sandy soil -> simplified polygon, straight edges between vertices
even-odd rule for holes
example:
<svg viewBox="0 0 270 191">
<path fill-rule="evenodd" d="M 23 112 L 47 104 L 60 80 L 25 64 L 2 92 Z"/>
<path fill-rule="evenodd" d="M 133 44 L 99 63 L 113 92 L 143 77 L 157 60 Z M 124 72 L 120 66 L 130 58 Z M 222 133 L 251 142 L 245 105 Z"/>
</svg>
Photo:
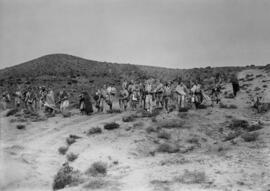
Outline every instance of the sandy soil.
<svg viewBox="0 0 270 191">
<path fill-rule="evenodd" d="M 104 177 L 100 178 L 102 183 L 98 190 L 140 191 L 149 190 L 222 190 L 226 191 L 233 190 L 252 190 L 265 191 L 270 190 L 270 113 L 258 114 L 250 107 L 249 96 L 253 96 L 258 92 L 263 96 L 264 100 L 270 99 L 270 83 L 261 80 L 270 80 L 270 75 L 260 70 L 246 70 L 239 74 L 240 78 L 252 73 L 255 79 L 247 82 L 241 82 L 241 84 L 251 84 L 246 88 L 251 92 L 246 94 L 246 90 L 242 90 L 236 99 L 223 99 L 224 104 L 235 104 L 238 109 L 222 109 L 217 106 L 198 110 L 191 110 L 185 113 L 172 112 L 168 114 L 163 112 L 153 120 L 152 118 L 138 118 L 133 122 L 123 122 L 122 117 L 135 113 L 130 111 L 118 114 L 95 114 L 91 116 L 82 116 L 76 111 L 72 111 L 72 117 L 64 118 L 59 115 L 40 122 L 13 122 L 14 117 L 4 117 L 5 112 L 1 112 L 1 143 L 0 190 L 52 190 L 53 179 L 58 170 L 66 160 L 66 156 L 58 153 L 58 148 L 66 145 L 66 138 L 71 134 L 81 137 L 69 147 L 68 153 L 72 152 L 80 155 L 74 162 L 70 162 L 71 166 L 83 172 L 94 162 L 102 161 L 108 164 L 108 174 Z M 246 142 L 240 136 L 230 141 L 223 141 L 225 136 L 229 133 L 227 126 L 233 118 L 247 120 L 250 124 L 259 122 L 263 123 L 263 128 L 256 131 L 260 134 L 256 141 Z M 168 139 L 158 138 L 158 132 L 146 132 L 147 128 L 152 127 L 156 129 L 165 123 L 179 121 L 183 124 L 173 128 L 161 128 L 168 133 L 172 136 Z M 181 149 L 174 153 L 166 153 L 156 152 L 161 143 L 167 143 L 176 145 Z M 118 122 L 121 128 L 110 131 L 103 129 L 103 124 L 109 122 Z M 102 127 L 103 133 L 88 136 L 85 132 L 93 127 Z M 63 190 L 90 190 L 86 187 L 87 181 L 77 186 L 67 188 Z M 21 130 L 16 128 L 16 124 L 25 124 L 26 128 Z M 232 91 L 229 83 L 225 91 Z M 256 86 L 261 89 L 255 91 Z M 264 88 L 265 83 L 269 86 Z"/>
</svg>

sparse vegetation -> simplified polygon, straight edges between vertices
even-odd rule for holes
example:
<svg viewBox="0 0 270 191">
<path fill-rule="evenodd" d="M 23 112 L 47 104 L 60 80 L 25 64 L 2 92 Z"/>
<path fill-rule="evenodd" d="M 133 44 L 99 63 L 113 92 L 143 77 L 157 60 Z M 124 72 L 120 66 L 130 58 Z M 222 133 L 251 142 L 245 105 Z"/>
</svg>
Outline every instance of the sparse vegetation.
<svg viewBox="0 0 270 191">
<path fill-rule="evenodd" d="M 63 155 L 65 155 L 68 149 L 68 147 L 66 146 L 62 146 L 58 148 L 58 152 Z"/>
<path fill-rule="evenodd" d="M 160 127 L 165 128 L 180 128 L 184 127 L 185 121 L 183 120 L 165 120 L 159 123 L 159 125 Z"/>
<path fill-rule="evenodd" d="M 111 114 L 114 113 L 119 113 L 123 112 L 119 109 L 110 109 L 112 110 L 109 110 L 106 112 Z"/>
<path fill-rule="evenodd" d="M 76 171 L 71 167 L 70 167 L 68 163 L 64 163 L 62 167 L 61 167 L 57 173 L 54 178 L 53 185 L 53 190 L 58 190 L 66 187 L 67 186 L 75 186 L 82 182 L 83 181 L 81 177 L 81 173 L 77 170 Z"/>
<path fill-rule="evenodd" d="M 146 128 L 146 132 L 149 134 L 153 132 L 156 132 L 157 130 L 157 129 L 151 126 L 150 126 Z"/>
<path fill-rule="evenodd" d="M 88 174 L 92 176 L 97 176 L 101 175 L 103 176 L 107 174 L 107 164 L 103 162 L 99 162 L 101 161 L 98 162 L 94 162 L 91 166 L 86 172 L 86 174 Z"/>
<path fill-rule="evenodd" d="M 184 174 L 181 177 L 177 178 L 178 181 L 185 184 L 200 184 L 205 183 L 207 179 L 205 173 L 206 172 L 193 171 L 185 170 Z"/>
<path fill-rule="evenodd" d="M 234 97 L 233 93 L 227 93 L 224 97 L 228 99 L 233 99 Z"/>
<path fill-rule="evenodd" d="M 199 144 L 199 139 L 195 137 L 187 139 L 187 142 L 193 144 L 199 145 L 200 143 Z"/>
<path fill-rule="evenodd" d="M 158 138 L 166 139 L 170 139 L 171 137 L 171 135 L 169 133 L 165 131 L 160 131 L 162 132 L 159 132 L 157 136 L 158 136 Z"/>
<path fill-rule="evenodd" d="M 21 130 L 24 129 L 25 129 L 25 125 L 21 124 L 18 124 L 16 127 L 16 128 Z"/>
<path fill-rule="evenodd" d="M 91 189 L 91 190 L 94 189 L 94 190 L 96 189 L 100 189 L 106 187 L 108 185 L 108 181 L 104 180 L 105 179 L 98 177 L 100 178 L 91 178 L 84 186 L 84 188 Z"/>
<path fill-rule="evenodd" d="M 249 125 L 248 121 L 247 120 L 237 119 L 233 119 L 230 124 L 229 127 L 229 128 L 234 130 L 237 129 L 242 128 L 246 129 Z"/>
<path fill-rule="evenodd" d="M 142 127 L 144 124 L 141 120 L 140 122 L 134 123 L 133 126 L 134 128 L 138 127 Z"/>
<path fill-rule="evenodd" d="M 109 130 L 113 130 L 118 128 L 121 126 L 117 123 L 113 122 L 112 123 L 108 123 L 104 125 L 104 129 Z"/>
<path fill-rule="evenodd" d="M 260 91 L 262 89 L 258 87 L 257 87 L 253 90 L 256 91 Z"/>
<path fill-rule="evenodd" d="M 183 108 L 179 108 L 179 112 L 188 112 L 189 108 L 185 107 Z"/>
<path fill-rule="evenodd" d="M 72 137 L 68 137 L 67 139 L 66 137 L 66 141 L 68 145 L 71 145 L 76 142 L 76 139 Z"/>
<path fill-rule="evenodd" d="M 67 160 L 71 162 L 72 162 L 78 158 L 78 154 L 75 154 L 71 152 L 72 153 L 67 154 Z"/>
<path fill-rule="evenodd" d="M 237 106 L 233 104 L 227 105 L 221 102 L 219 105 L 220 108 L 227 109 L 237 109 Z"/>
<path fill-rule="evenodd" d="M 249 142 L 256 141 L 258 139 L 259 133 L 255 132 L 251 133 L 247 132 L 247 133 L 242 134 L 241 138 L 242 136 L 242 138 L 245 142 Z"/>
<path fill-rule="evenodd" d="M 122 121 L 125 122 L 133 122 L 135 120 L 135 116 L 133 115 L 128 115 L 130 116 L 126 116 L 122 118 Z"/>
<path fill-rule="evenodd" d="M 235 131 L 237 132 L 231 132 L 225 137 L 223 141 L 229 141 L 234 139 L 239 136 L 240 136 L 241 132 L 239 131 Z"/>
<path fill-rule="evenodd" d="M 10 109 L 6 114 L 7 117 L 14 115 L 18 112 L 18 109 Z"/>
<path fill-rule="evenodd" d="M 252 124 L 254 125 L 249 125 L 247 128 L 248 131 L 256 131 L 261 129 L 264 127 L 260 124 Z"/>
<path fill-rule="evenodd" d="M 62 114 L 64 118 L 72 117 L 71 116 L 71 112 L 63 112 Z"/>
<path fill-rule="evenodd" d="M 92 128 L 87 131 L 87 135 L 89 136 L 90 135 L 97 134 L 101 134 L 102 133 L 102 129 L 99 127 L 94 127 Z"/>
<path fill-rule="evenodd" d="M 175 153 L 179 151 L 179 150 L 178 146 L 167 143 L 162 143 L 164 144 L 160 144 L 157 149 L 157 152 L 171 153 Z"/>
</svg>

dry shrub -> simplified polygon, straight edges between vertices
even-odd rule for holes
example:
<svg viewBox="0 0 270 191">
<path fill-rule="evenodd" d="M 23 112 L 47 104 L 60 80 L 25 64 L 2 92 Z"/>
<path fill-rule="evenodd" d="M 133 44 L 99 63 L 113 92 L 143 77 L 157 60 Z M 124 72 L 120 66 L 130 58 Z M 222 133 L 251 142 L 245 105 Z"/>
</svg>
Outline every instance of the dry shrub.
<svg viewBox="0 0 270 191">
<path fill-rule="evenodd" d="M 157 136 L 158 136 L 158 138 L 166 139 L 170 139 L 171 137 L 171 135 L 169 133 L 165 131 L 160 131 L 162 132 L 159 132 Z"/>
<path fill-rule="evenodd" d="M 6 114 L 7 117 L 10 116 L 14 115 L 20 110 L 16 109 L 10 109 Z"/>
<path fill-rule="evenodd" d="M 219 105 L 220 109 L 221 108 L 227 109 L 228 106 L 225 104 L 221 102 Z"/>
<path fill-rule="evenodd" d="M 160 144 L 157 149 L 157 152 L 173 153 L 175 153 L 179 151 L 179 148 L 175 145 L 174 145 L 167 143 L 162 143 L 164 144 Z"/>
<path fill-rule="evenodd" d="M 71 167 L 67 164 L 69 163 L 64 163 L 62 167 L 61 167 L 57 173 L 54 178 L 53 185 L 53 190 L 57 190 L 65 188 L 67 186 L 75 186 L 81 183 L 82 183 L 81 173 L 77 170 L 76 171 Z"/>
<path fill-rule="evenodd" d="M 246 132 L 248 133 L 245 133 L 241 136 L 242 138 L 245 142 L 249 142 L 256 141 L 258 139 L 259 133 L 256 132 L 252 133 Z"/>
<path fill-rule="evenodd" d="M 94 127 L 90 129 L 87 131 L 87 134 L 88 136 L 94 134 L 101 134 L 102 133 L 102 129 L 99 127 Z"/>
<path fill-rule="evenodd" d="M 134 128 L 139 127 L 141 127 L 145 124 L 142 122 L 136 122 L 138 123 L 134 123 L 133 126 Z"/>
<path fill-rule="evenodd" d="M 186 107 L 182 108 L 180 106 L 179 111 L 180 112 L 188 112 L 189 108 Z"/>
<path fill-rule="evenodd" d="M 249 131 L 254 131 L 262 129 L 264 127 L 260 124 L 254 124 L 247 127 L 248 132 Z"/>
<path fill-rule="evenodd" d="M 106 112 L 110 114 L 115 113 L 119 113 L 123 112 L 119 109 L 112 109 L 110 110 L 109 110 Z"/>
<path fill-rule="evenodd" d="M 227 105 L 223 103 L 220 103 L 219 106 L 220 108 L 227 109 L 237 109 L 237 106 L 233 104 Z"/>
<path fill-rule="evenodd" d="M 268 86 L 266 84 L 261 87 L 266 88 L 268 87 Z"/>
<path fill-rule="evenodd" d="M 121 126 L 117 123 L 113 122 L 112 123 L 108 123 L 104 125 L 104 129 L 109 130 L 111 130 L 119 128 Z"/>
<path fill-rule="evenodd" d="M 191 171 L 185 170 L 184 174 L 180 177 L 176 179 L 182 183 L 187 184 L 200 184 L 205 183 L 207 179 L 205 173 L 206 172 Z"/>
<path fill-rule="evenodd" d="M 142 115 L 138 115 L 143 118 L 147 117 L 152 118 L 158 116 L 160 113 L 160 109 L 156 109 L 158 108 L 155 109 L 151 112 L 145 111 L 143 110 L 141 114 Z"/>
<path fill-rule="evenodd" d="M 67 160 L 71 162 L 77 159 L 78 158 L 78 154 L 75 154 L 71 152 L 72 153 L 67 154 Z"/>
<path fill-rule="evenodd" d="M 76 135 L 70 134 L 69 137 L 73 139 L 79 139 L 83 137 L 81 137 Z"/>
<path fill-rule="evenodd" d="M 16 128 L 22 130 L 20 129 L 25 129 L 25 125 L 21 124 L 18 124 L 16 127 Z"/>
<path fill-rule="evenodd" d="M 123 122 L 133 122 L 135 120 L 135 116 L 133 115 L 129 115 L 131 116 L 124 116 L 122 119 Z"/>
<path fill-rule="evenodd" d="M 68 149 L 68 147 L 66 146 L 62 146 L 58 148 L 58 152 L 63 155 L 65 155 Z"/>
<path fill-rule="evenodd" d="M 154 123 L 158 122 L 157 121 L 157 118 L 156 117 L 152 117 L 151 121 Z"/>
<path fill-rule="evenodd" d="M 233 119 L 230 124 L 229 127 L 229 128 L 234 130 L 239 128 L 243 128 L 246 129 L 249 125 L 248 121 L 246 120 L 237 119 Z"/>
<path fill-rule="evenodd" d="M 67 139 L 66 137 L 66 141 L 68 145 L 70 145 L 76 142 L 76 139 L 72 137 L 68 137 Z"/>
<path fill-rule="evenodd" d="M 201 104 L 197 106 L 197 109 L 206 109 L 208 107 L 206 105 L 202 104 Z"/>
<path fill-rule="evenodd" d="M 99 161 L 100 162 L 94 162 L 91 166 L 86 172 L 86 174 L 88 174 L 92 176 L 96 176 L 103 175 L 103 176 L 107 174 L 107 164 L 103 162 Z"/>
<path fill-rule="evenodd" d="M 199 144 L 199 139 L 195 137 L 192 138 L 188 139 L 187 138 L 187 142 L 193 144 L 199 145 L 200 143 Z"/>
<path fill-rule="evenodd" d="M 146 132 L 149 134 L 153 132 L 156 132 L 157 130 L 157 129 L 151 126 L 150 126 L 146 128 Z"/>
<path fill-rule="evenodd" d="M 160 122 L 159 126 L 163 128 L 179 128 L 183 127 L 183 126 L 185 123 L 185 121 L 181 120 L 167 120 Z"/>
<path fill-rule="evenodd" d="M 229 141 L 234 139 L 239 136 L 240 136 L 241 132 L 239 131 L 235 131 L 237 132 L 231 132 L 226 136 L 225 137 L 223 141 L 226 142 L 224 141 Z"/>
<path fill-rule="evenodd" d="M 229 99 L 233 99 L 234 97 L 233 93 L 227 93 L 229 94 L 225 95 L 225 98 Z"/>
<path fill-rule="evenodd" d="M 236 105 L 232 104 L 230 104 L 228 108 L 231 109 L 237 109 L 238 107 Z"/>
<path fill-rule="evenodd" d="M 92 178 L 87 182 L 88 183 L 84 185 L 84 188 L 91 189 L 91 190 L 100 189 L 105 187 L 110 183 L 102 178 Z"/>
<path fill-rule="evenodd" d="M 62 113 L 62 114 L 64 118 L 72 117 L 71 116 L 71 112 L 66 112 L 68 111 Z"/>
<path fill-rule="evenodd" d="M 261 89 L 262 88 L 256 87 L 255 87 L 254 91 L 260 91 Z"/>
</svg>

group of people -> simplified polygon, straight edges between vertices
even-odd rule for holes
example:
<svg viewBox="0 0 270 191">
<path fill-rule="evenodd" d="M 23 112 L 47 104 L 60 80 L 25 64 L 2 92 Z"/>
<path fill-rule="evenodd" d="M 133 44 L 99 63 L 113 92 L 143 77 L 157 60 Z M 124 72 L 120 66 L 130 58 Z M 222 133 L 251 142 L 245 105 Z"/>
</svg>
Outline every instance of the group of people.
<svg viewBox="0 0 270 191">
<path fill-rule="evenodd" d="M 123 81 L 119 91 L 118 91 L 113 87 L 104 85 L 103 88 L 97 90 L 94 96 L 95 104 L 98 111 L 104 111 L 104 106 L 107 105 L 111 109 L 113 108 L 113 104 L 116 104 L 115 100 L 117 97 L 120 109 L 125 111 L 129 108 L 132 110 L 137 110 L 138 108 L 142 108 L 149 112 L 152 112 L 154 108 L 163 109 L 169 113 L 171 105 L 175 105 L 178 110 L 189 107 L 189 106 L 194 104 L 195 108 L 199 108 L 205 98 L 205 95 L 202 90 L 202 85 L 197 81 L 192 82 L 189 89 L 182 80 L 177 80 L 175 84 L 175 82 L 165 82 L 161 80 L 157 79 L 149 79 L 144 81 L 125 80 Z M 219 103 L 220 99 L 221 88 L 217 84 L 213 90 L 212 96 L 216 103 Z"/>
<path fill-rule="evenodd" d="M 4 111 L 7 107 L 7 105 L 13 100 L 10 98 L 14 97 L 14 104 L 15 108 L 20 109 L 24 108 L 29 111 L 33 112 L 37 112 L 41 110 L 45 110 L 44 111 L 49 113 L 53 113 L 58 110 L 62 112 L 64 112 L 69 105 L 68 95 L 66 91 L 64 90 L 59 92 L 58 99 L 59 100 L 55 101 L 55 96 L 54 92 L 52 88 L 47 88 L 44 86 L 40 87 L 36 87 L 28 86 L 23 88 L 19 88 L 12 94 L 11 95 L 6 90 L 2 95 L 2 99 L 1 104 Z M 60 105 L 59 109 L 55 106 L 58 104 Z"/>
<path fill-rule="evenodd" d="M 149 79 L 144 81 L 140 80 L 129 80 L 131 81 L 124 80 L 118 91 L 116 88 L 109 85 L 104 85 L 103 87 L 96 90 L 93 96 L 90 96 L 87 91 L 82 91 L 79 97 L 79 108 L 82 114 L 90 115 L 95 110 L 98 112 L 102 112 L 106 110 L 111 110 L 118 107 L 114 105 L 119 105 L 120 110 L 125 111 L 128 109 L 135 110 L 140 108 L 152 113 L 154 108 L 164 109 L 168 113 L 173 107 L 179 110 L 194 106 L 197 110 L 201 106 L 204 100 L 212 101 L 212 105 L 217 104 L 221 101 L 221 79 L 216 80 L 208 97 L 202 88 L 202 84 L 197 80 L 190 82 L 186 85 L 185 82 L 180 79 L 166 82 L 159 79 Z M 12 96 L 14 96 L 14 105 L 18 108 L 24 107 L 28 110 L 32 111 L 36 111 L 44 109 L 45 112 L 52 113 L 56 111 L 65 112 L 69 107 L 70 96 L 66 90 L 59 91 L 56 98 L 52 88 L 43 86 L 41 87 L 34 87 L 28 86 L 22 91 L 18 89 Z M 7 92 L 2 93 L 2 103 L 4 110 L 11 99 L 11 95 Z M 233 80 L 232 83 L 235 97 L 239 88 L 237 88 L 237 80 Z"/>
</svg>

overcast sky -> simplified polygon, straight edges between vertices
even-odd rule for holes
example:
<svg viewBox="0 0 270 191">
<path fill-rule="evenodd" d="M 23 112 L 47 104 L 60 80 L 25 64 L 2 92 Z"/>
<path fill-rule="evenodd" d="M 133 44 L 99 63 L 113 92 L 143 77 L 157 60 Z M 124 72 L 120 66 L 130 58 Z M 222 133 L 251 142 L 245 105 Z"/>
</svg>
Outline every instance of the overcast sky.
<svg viewBox="0 0 270 191">
<path fill-rule="evenodd" d="M 215 66 L 247 65 L 251 64 L 260 65 L 270 63 L 270 0 L 263 0 L 0 0 L 0 68 L 11 66 L 48 54 L 59 53 L 65 53 L 93 60 L 180 68 Z"/>
</svg>

